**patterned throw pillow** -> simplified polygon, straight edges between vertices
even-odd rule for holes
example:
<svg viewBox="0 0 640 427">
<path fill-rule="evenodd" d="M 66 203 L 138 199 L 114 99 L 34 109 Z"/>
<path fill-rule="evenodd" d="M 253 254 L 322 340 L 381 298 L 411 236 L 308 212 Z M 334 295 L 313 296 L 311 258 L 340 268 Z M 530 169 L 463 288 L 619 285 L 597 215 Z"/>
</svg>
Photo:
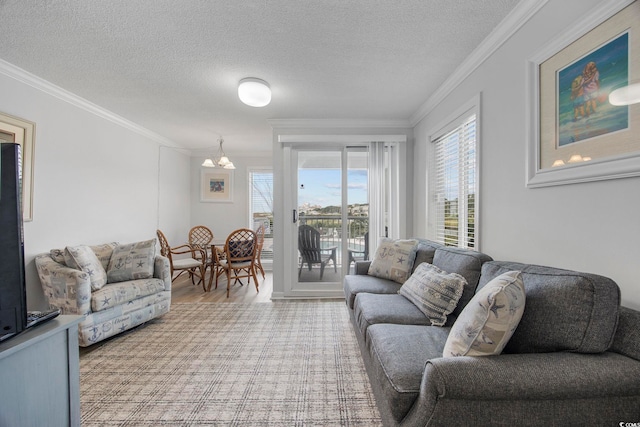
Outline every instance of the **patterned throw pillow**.
<svg viewBox="0 0 640 427">
<path fill-rule="evenodd" d="M 484 356 L 500 354 L 508 342 L 519 323 L 525 308 L 525 292 L 523 282 L 519 271 L 509 271 L 493 279 L 477 292 L 461 313 L 452 327 L 444 348 L 443 357 L 462 356 Z"/>
<path fill-rule="evenodd" d="M 101 263 L 105 271 L 108 269 L 109 262 L 114 248 L 118 246 L 118 242 L 105 243 L 107 244 L 89 246 L 93 251 L 98 259 Z M 52 249 L 50 252 L 50 256 L 54 261 L 72 268 L 78 269 L 78 267 L 74 260 L 73 260 L 68 253 L 65 260 L 65 249 Z M 67 264 L 69 261 L 71 265 Z"/>
<path fill-rule="evenodd" d="M 110 242 L 112 243 L 107 243 L 100 245 L 94 245 L 90 246 L 90 247 L 96 255 L 96 256 L 104 267 L 105 271 L 108 269 L 109 263 L 114 249 L 118 246 L 118 242 Z"/>
<path fill-rule="evenodd" d="M 131 280 L 151 278 L 153 276 L 156 245 L 156 239 L 116 246 L 112 253 L 107 272 L 108 283 L 113 283 Z"/>
<path fill-rule="evenodd" d="M 67 266 L 84 272 L 88 274 L 90 278 L 91 286 L 92 290 L 97 290 L 103 287 L 107 282 L 107 275 L 104 268 L 91 248 L 85 245 L 79 245 L 81 246 L 66 247 L 64 251 L 64 258 Z"/>
<path fill-rule="evenodd" d="M 376 251 L 374 258 L 369 267 L 368 275 L 391 280 L 402 284 L 407 280 L 411 273 L 417 250 L 418 241 L 414 239 L 406 240 L 396 240 L 383 238 L 380 243 Z"/>
<path fill-rule="evenodd" d="M 64 249 L 54 249 L 50 250 L 50 257 L 59 264 L 66 265 L 65 259 L 64 256 Z"/>
<path fill-rule="evenodd" d="M 398 292 L 410 301 L 427 316 L 433 326 L 442 326 L 446 323 L 447 317 L 455 308 L 462 295 L 464 287 L 468 284 L 465 278 L 458 274 L 454 273 L 448 273 L 431 264 L 425 263 L 420 263 L 411 276 L 403 285 Z"/>
<path fill-rule="evenodd" d="M 68 267 L 78 270 L 80 270 L 81 269 L 71 254 L 68 248 L 68 247 L 64 249 L 62 253 L 63 253 L 64 264 Z"/>
</svg>

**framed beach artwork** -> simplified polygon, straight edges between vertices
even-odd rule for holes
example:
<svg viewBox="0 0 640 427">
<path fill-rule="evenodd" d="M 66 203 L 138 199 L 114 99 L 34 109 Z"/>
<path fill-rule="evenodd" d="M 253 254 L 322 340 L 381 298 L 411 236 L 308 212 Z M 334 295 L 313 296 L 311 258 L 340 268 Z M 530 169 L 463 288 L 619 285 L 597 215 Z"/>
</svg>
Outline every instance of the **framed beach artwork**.
<svg viewBox="0 0 640 427">
<path fill-rule="evenodd" d="M 18 143 L 21 147 L 22 194 L 23 214 L 23 221 L 33 221 L 33 176 L 34 154 L 35 130 L 35 123 L 23 119 L 0 113 L 0 142 Z"/>
<path fill-rule="evenodd" d="M 201 202 L 232 202 L 233 175 L 232 170 L 218 169 L 202 169 L 201 174 Z"/>
<path fill-rule="evenodd" d="M 640 1 L 619 0 L 603 6 L 587 17 L 528 62 L 529 95 L 527 170 L 527 186 L 531 188 L 634 176 L 640 175 L 640 105 L 616 106 L 609 103 L 608 96 L 612 91 L 640 79 Z"/>
</svg>

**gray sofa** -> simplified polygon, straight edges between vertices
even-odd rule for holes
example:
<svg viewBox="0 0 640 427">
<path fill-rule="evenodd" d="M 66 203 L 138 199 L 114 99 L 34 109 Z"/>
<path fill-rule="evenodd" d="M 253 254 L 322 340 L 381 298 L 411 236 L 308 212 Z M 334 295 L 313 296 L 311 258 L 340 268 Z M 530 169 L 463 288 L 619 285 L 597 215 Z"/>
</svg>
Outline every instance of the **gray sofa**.
<svg viewBox="0 0 640 427">
<path fill-rule="evenodd" d="M 619 287 L 611 279 L 591 274 L 526 264 L 497 261 L 482 253 L 443 246 L 421 239 L 413 269 L 422 262 L 429 262 L 445 271 L 461 274 L 469 282 L 458 304 L 444 326 L 431 326 L 425 315 L 403 296 L 397 293 L 401 284 L 367 275 L 370 261 L 357 262 L 355 274 L 344 278 L 345 298 L 384 426 L 530 425 L 618 425 L 623 422 L 640 423 L 640 312 L 619 306 Z M 476 292 L 500 274 L 514 270 L 521 270 L 526 294 L 525 310 L 518 326 L 501 355 L 481 357 L 442 357 L 444 345 L 455 319 Z"/>
</svg>

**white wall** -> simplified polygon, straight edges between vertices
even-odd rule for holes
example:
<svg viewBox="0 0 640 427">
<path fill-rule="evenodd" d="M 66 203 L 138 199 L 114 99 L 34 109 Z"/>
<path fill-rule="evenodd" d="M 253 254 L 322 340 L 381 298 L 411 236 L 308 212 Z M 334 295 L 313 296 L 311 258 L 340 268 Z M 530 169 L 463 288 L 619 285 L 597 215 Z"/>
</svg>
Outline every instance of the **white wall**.
<svg viewBox="0 0 640 427">
<path fill-rule="evenodd" d="M 183 150 L 165 146 L 160 146 L 159 182 L 160 186 L 158 213 L 159 219 L 157 228 L 163 231 L 171 246 L 176 246 L 185 242 L 191 227 L 190 217 L 191 209 L 191 184 L 190 175 L 191 167 L 189 153 Z"/>
<path fill-rule="evenodd" d="M 526 121 L 525 62 L 546 46 L 549 42 L 580 20 L 579 10 L 586 13 L 602 3 L 596 0 L 550 0 L 531 20 L 464 81 L 415 127 L 415 194 L 414 229 L 418 235 L 427 235 L 425 215 L 426 208 L 425 151 L 428 137 L 445 118 L 476 94 L 482 92 L 481 115 L 481 186 L 480 249 L 497 260 L 507 260 L 546 265 L 600 274 L 614 279 L 621 288 L 623 305 L 640 309 L 640 284 L 638 277 L 640 226 L 638 215 L 640 208 L 640 178 L 629 178 L 535 189 L 525 187 Z"/>
<path fill-rule="evenodd" d="M 213 231 L 215 241 L 224 241 L 231 232 L 239 228 L 253 227 L 249 220 L 249 189 L 248 174 L 250 168 L 272 168 L 272 151 L 249 153 L 234 152 L 228 150 L 224 150 L 237 168 L 233 171 L 233 191 L 231 203 L 205 202 L 200 202 L 200 190 L 201 170 L 212 170 L 200 166 L 207 156 L 203 155 L 196 155 L 191 158 L 191 215 L 190 219 L 192 226 L 199 225 L 205 225 Z M 269 140 L 265 145 L 265 149 L 270 149 L 271 145 Z"/>
<path fill-rule="evenodd" d="M 36 254 L 69 245 L 96 244 L 113 241 L 126 242 L 155 238 L 155 231 L 160 223 L 172 233 L 176 230 L 185 231 L 189 218 L 189 203 L 188 156 L 177 152 L 169 153 L 167 148 L 160 149 L 159 142 L 149 136 L 116 123 L 69 102 L 51 95 L 46 82 L 38 81 L 39 89 L 0 72 L 0 112 L 36 122 L 33 192 L 33 221 L 24 223 L 28 309 L 44 309 L 46 305 L 35 267 L 34 258 Z"/>
</svg>

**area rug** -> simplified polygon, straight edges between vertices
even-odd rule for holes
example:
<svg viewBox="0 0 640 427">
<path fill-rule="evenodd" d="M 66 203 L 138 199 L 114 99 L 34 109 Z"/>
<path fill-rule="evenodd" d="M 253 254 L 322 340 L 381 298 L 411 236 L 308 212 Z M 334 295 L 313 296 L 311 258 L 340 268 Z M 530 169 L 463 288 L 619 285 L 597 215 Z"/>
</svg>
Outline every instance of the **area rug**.
<svg viewBox="0 0 640 427">
<path fill-rule="evenodd" d="M 380 426 L 381 421 L 343 301 L 284 301 L 264 303 L 173 303 L 169 313 L 141 327 L 82 351 L 80 359 L 81 389 L 81 422 L 85 426 Z"/>
</svg>

